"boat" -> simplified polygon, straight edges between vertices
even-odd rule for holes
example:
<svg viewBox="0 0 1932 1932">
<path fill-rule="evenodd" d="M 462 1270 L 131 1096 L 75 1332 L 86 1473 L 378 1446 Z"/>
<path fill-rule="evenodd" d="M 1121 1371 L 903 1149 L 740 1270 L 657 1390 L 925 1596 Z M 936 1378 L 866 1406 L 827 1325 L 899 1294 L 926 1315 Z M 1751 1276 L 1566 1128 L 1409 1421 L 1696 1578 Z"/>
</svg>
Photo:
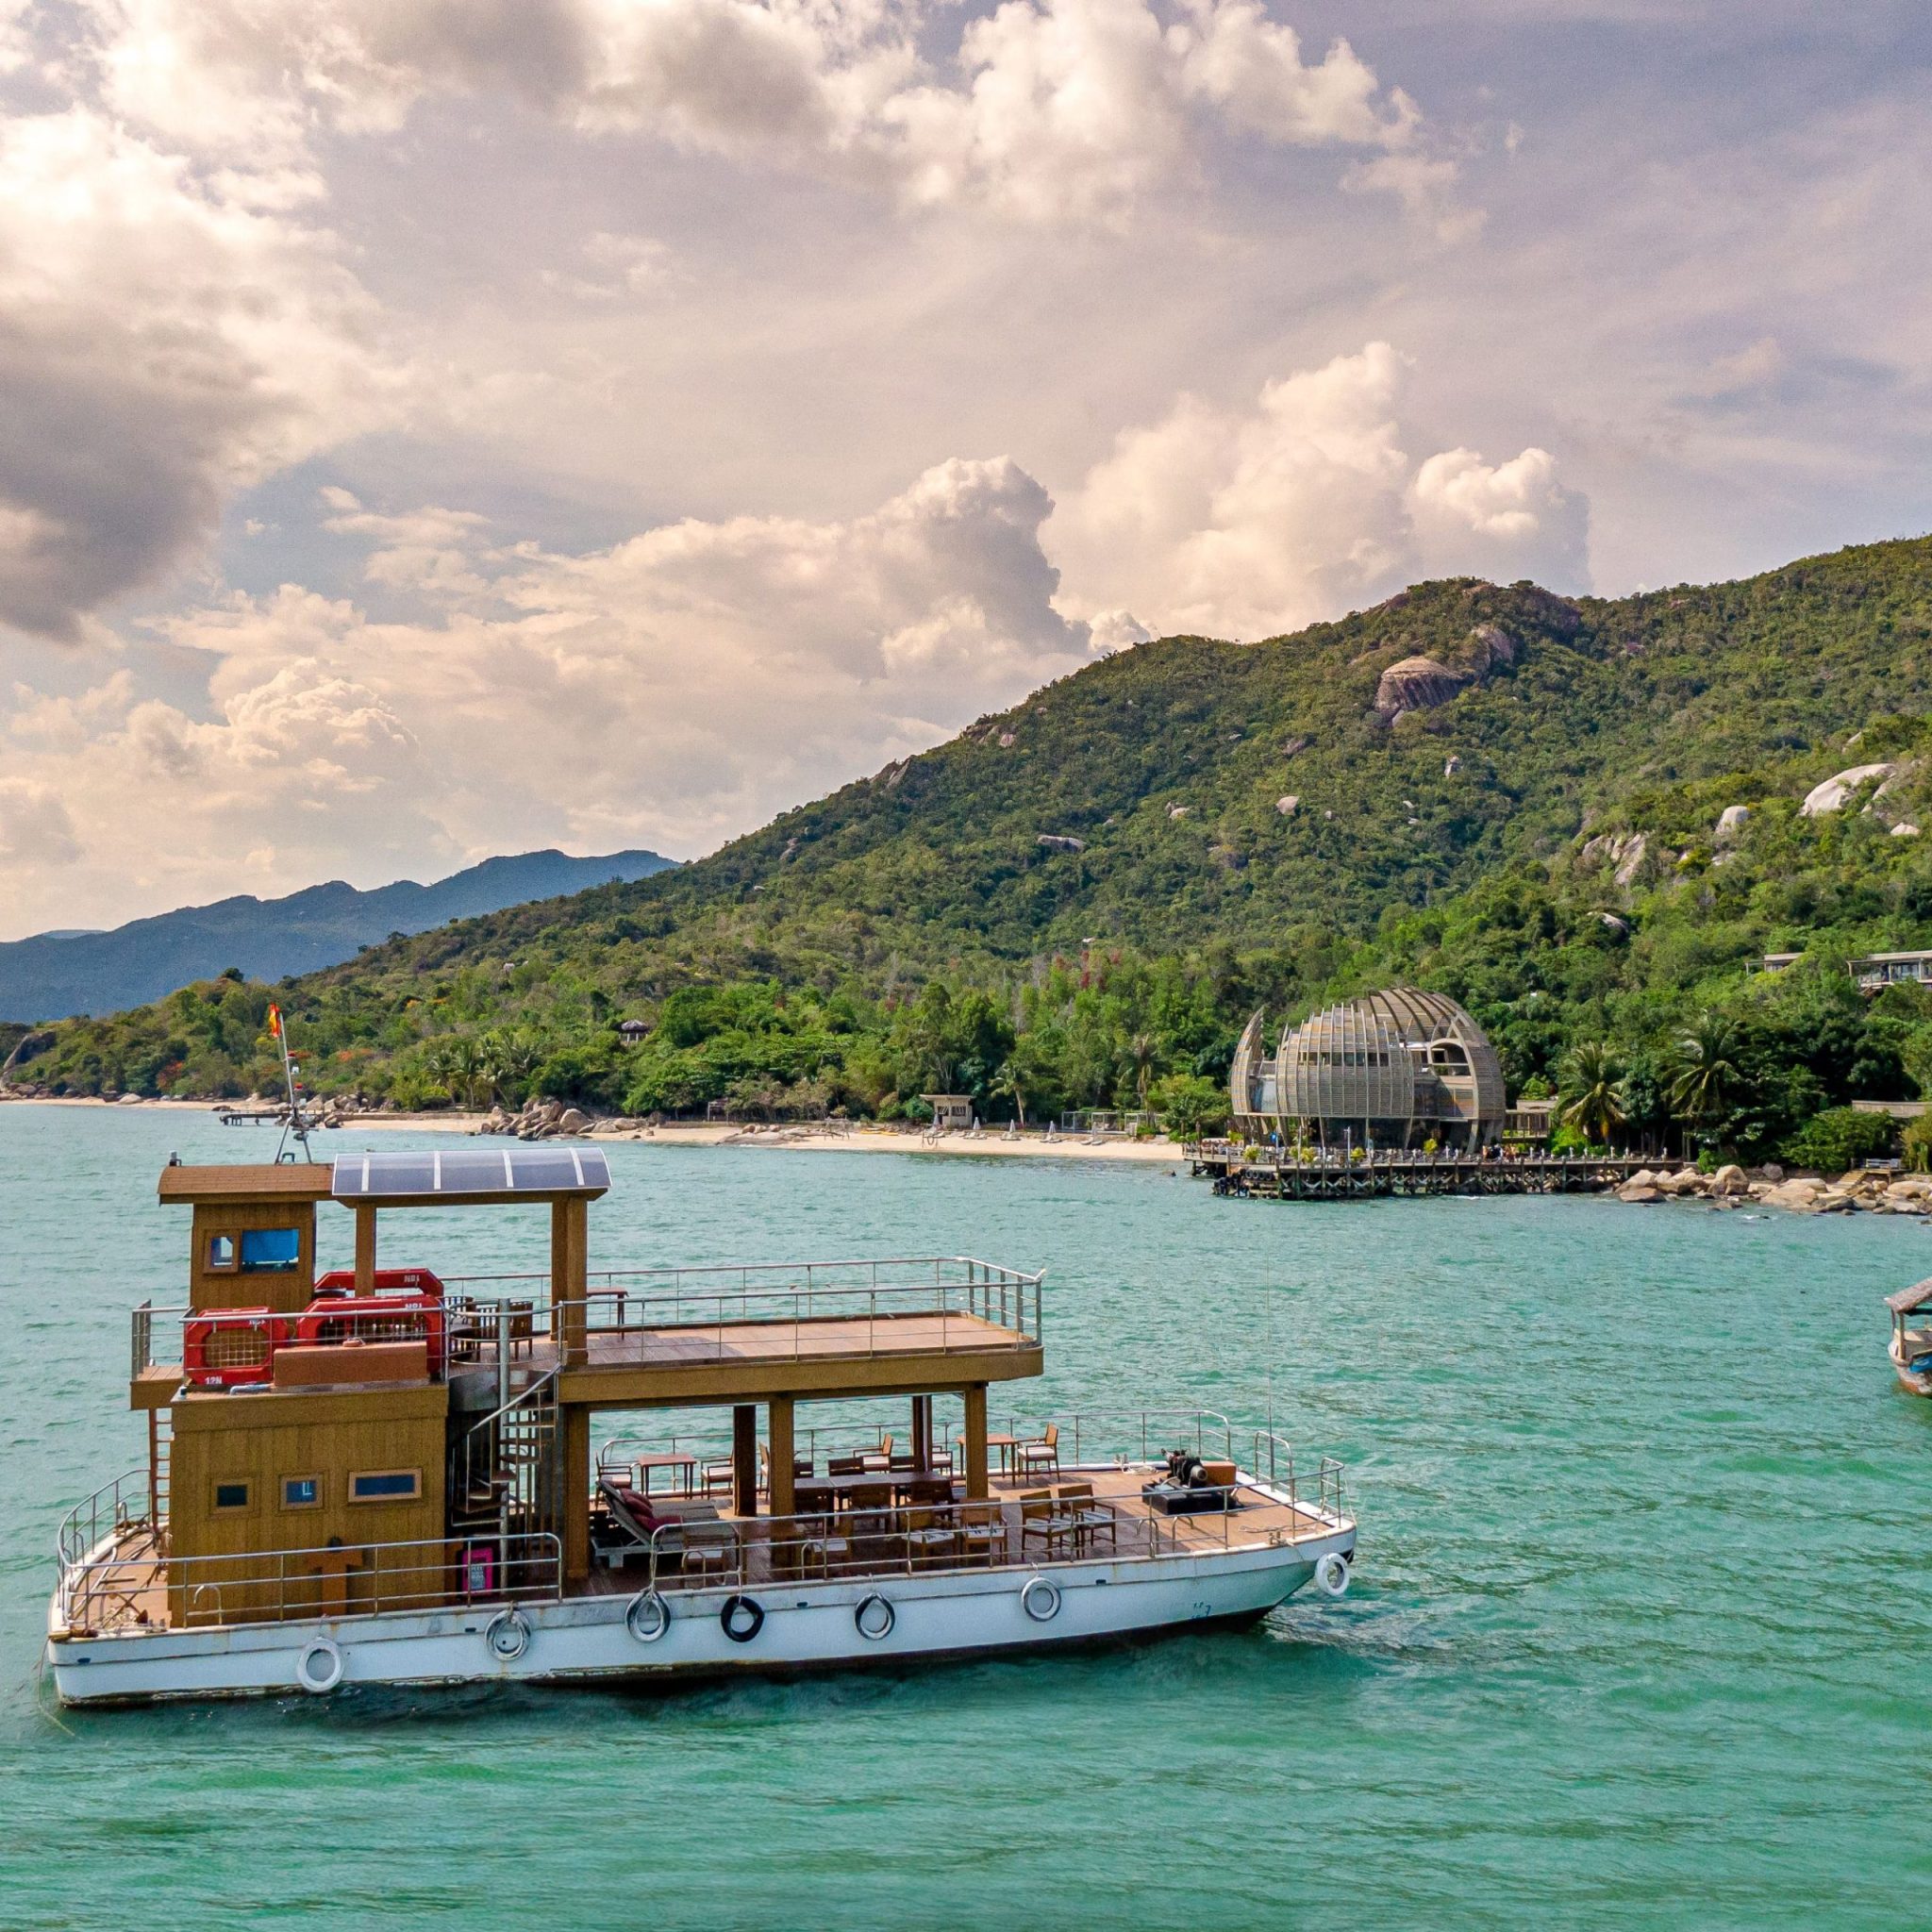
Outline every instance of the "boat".
<svg viewBox="0 0 1932 1932">
<path fill-rule="evenodd" d="M 1287 1441 L 1208 1412 L 1017 1418 L 994 1411 L 1042 1372 L 1043 1274 L 968 1257 L 590 1271 L 588 1209 L 611 1185 L 604 1151 L 549 1141 L 500 1150 L 399 1151 L 260 1165 L 167 1165 L 158 1200 L 190 1217 L 186 1302 L 133 1310 L 129 1403 L 146 1423 L 145 1463 L 78 1505 L 60 1528 L 45 1656 L 58 1698 L 82 1707 L 242 1695 L 325 1696 L 355 1686 L 666 1682 L 1027 1652 L 1257 1619 L 1305 1587 L 1343 1594 L 1357 1544 L 1338 1463 L 1299 1470 Z M 547 1273 L 457 1278 L 377 1252 L 408 1209 L 502 1207 L 549 1210 Z M 316 1273 L 318 1211 L 353 1217 L 354 1267 Z M 645 1433 L 591 1441 L 610 1417 Z"/>
<path fill-rule="evenodd" d="M 1910 1393 L 1932 1398 L 1932 1278 L 1885 1297 L 1892 1320 L 1889 1352 L 1900 1383 Z M 1919 1317 L 1919 1326 L 1907 1325 Z"/>
</svg>

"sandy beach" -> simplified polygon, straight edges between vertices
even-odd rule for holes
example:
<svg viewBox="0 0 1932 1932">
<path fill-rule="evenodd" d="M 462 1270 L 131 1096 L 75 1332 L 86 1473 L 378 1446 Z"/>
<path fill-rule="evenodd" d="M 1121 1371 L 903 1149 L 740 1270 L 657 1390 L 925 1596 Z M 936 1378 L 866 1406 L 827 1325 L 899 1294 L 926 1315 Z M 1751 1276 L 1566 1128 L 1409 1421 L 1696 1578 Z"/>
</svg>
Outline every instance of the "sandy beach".
<svg viewBox="0 0 1932 1932">
<path fill-rule="evenodd" d="M 727 1146 L 774 1151 L 832 1151 L 918 1156 L 1014 1158 L 1041 1158 L 1176 1164 L 1184 1158 L 1180 1144 L 1162 1139 L 1148 1141 L 1105 1140 L 1029 1130 L 1023 1135 L 1008 1135 L 1004 1129 L 934 1136 L 913 1129 L 854 1127 L 849 1130 L 793 1124 L 759 1125 L 695 1124 L 591 1133 L 576 1138 L 591 1142 L 644 1141 L 675 1146 Z M 365 1132 L 411 1130 L 475 1135 L 488 1115 L 447 1110 L 424 1113 L 372 1113 L 356 1116 L 340 1126 L 316 1132 L 317 1154 Z M 158 1111 L 208 1115 L 221 1111 L 217 1104 L 200 1100 L 156 1099 L 124 1102 L 84 1097 L 39 1098 L 6 1096 L 8 1103 L 45 1107 Z"/>
</svg>

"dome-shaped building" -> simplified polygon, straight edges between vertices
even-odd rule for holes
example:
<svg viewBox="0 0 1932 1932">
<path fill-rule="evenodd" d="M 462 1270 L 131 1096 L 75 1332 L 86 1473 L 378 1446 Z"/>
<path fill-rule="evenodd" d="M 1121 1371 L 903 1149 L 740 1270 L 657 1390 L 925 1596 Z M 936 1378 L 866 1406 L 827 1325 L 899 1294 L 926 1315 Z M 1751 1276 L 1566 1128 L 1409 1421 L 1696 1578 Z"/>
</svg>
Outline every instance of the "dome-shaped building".
<svg viewBox="0 0 1932 1932">
<path fill-rule="evenodd" d="M 1500 1063 L 1490 1042 L 1464 1008 L 1442 995 L 1401 987 L 1343 1002 L 1281 1032 L 1273 1058 L 1264 1057 L 1261 1012 L 1253 1015 L 1237 1048 L 1230 1075 L 1234 1131 L 1248 1138 L 1333 1145 L 1414 1147 L 1432 1138 L 1446 1146 L 1475 1147 L 1499 1137 L 1505 1118 L 1505 1088 Z"/>
</svg>

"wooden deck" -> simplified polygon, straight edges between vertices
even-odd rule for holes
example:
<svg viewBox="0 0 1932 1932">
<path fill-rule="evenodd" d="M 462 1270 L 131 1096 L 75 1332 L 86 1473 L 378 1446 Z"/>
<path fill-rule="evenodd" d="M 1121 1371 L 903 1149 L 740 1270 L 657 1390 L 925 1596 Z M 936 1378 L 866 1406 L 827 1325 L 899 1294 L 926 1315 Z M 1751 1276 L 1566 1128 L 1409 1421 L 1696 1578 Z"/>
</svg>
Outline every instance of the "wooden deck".
<svg viewBox="0 0 1932 1932">
<path fill-rule="evenodd" d="M 894 1546 L 894 1533 L 848 1539 L 849 1550 L 823 1569 L 812 1561 L 807 1575 L 874 1577 L 1019 1565 L 1049 1567 L 1065 1562 L 1212 1553 L 1292 1542 L 1331 1534 L 1335 1525 L 1323 1517 L 1242 1486 L 1234 1511 L 1169 1517 L 1152 1510 L 1141 1491 L 1160 1473 L 1151 1466 L 1124 1470 L 1108 1466 L 1063 1469 L 1058 1476 L 1037 1478 L 994 1477 L 992 1501 L 1000 1507 L 1003 1540 L 991 1553 L 970 1557 L 955 1550 L 923 1561 Z M 768 1517 L 738 1517 L 721 1500 L 717 1524 L 734 1532 L 739 1553 L 733 1568 L 685 1577 L 675 1564 L 660 1563 L 657 1582 L 661 1589 L 779 1586 L 800 1580 L 799 1519 L 774 1524 Z M 1114 1532 L 1057 1539 L 1051 1546 L 1025 1531 L 1021 1502 L 1069 1485 L 1091 1485 L 1092 1501 L 1114 1518 Z M 641 1554 L 622 1565 L 599 1565 L 587 1587 L 591 1594 L 633 1593 L 648 1577 L 649 1560 Z M 832 1518 L 832 1532 L 840 1535 L 849 1511 Z M 903 1507 L 888 1512 L 903 1522 L 908 1513 Z"/>
<path fill-rule="evenodd" d="M 712 1400 L 749 1400 L 773 1394 L 810 1397 L 846 1391 L 926 1391 L 1037 1375 L 1042 1356 L 1038 1340 L 974 1314 L 934 1309 L 902 1314 L 736 1321 L 589 1331 L 583 1361 L 563 1367 L 558 1391 L 561 1401 L 605 1407 Z M 558 1344 L 541 1339 L 532 1345 L 529 1359 L 539 1372 L 558 1365 Z"/>
</svg>

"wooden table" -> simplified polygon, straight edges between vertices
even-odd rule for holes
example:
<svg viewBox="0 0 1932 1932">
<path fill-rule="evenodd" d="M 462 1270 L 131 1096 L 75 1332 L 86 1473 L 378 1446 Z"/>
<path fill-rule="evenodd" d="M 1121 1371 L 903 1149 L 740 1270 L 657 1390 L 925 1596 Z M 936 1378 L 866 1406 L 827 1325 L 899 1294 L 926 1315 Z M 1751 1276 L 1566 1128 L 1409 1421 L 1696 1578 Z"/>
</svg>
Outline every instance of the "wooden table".
<svg viewBox="0 0 1932 1932">
<path fill-rule="evenodd" d="M 836 1504 L 847 1498 L 856 1491 L 885 1489 L 897 1500 L 908 1485 L 924 1482 L 946 1483 L 950 1489 L 951 1478 L 943 1475 L 920 1476 L 915 1473 L 891 1473 L 848 1474 L 812 1478 L 800 1486 L 831 1491 Z"/>
<path fill-rule="evenodd" d="M 990 1457 L 996 1453 L 998 1459 L 998 1473 L 1005 1477 L 1013 1474 L 1013 1458 L 1021 1440 L 1009 1434 L 988 1433 L 986 1443 Z M 964 1462 L 967 1448 L 966 1438 L 960 1436 L 955 1439 L 959 1452 L 958 1462 Z"/>
<path fill-rule="evenodd" d="M 638 1457 L 633 1463 L 637 1488 L 641 1494 L 651 1495 L 651 1476 L 654 1472 L 662 1469 L 680 1469 L 685 1473 L 683 1492 L 689 1496 L 695 1489 L 695 1471 L 698 1458 L 695 1454 L 662 1452 Z"/>
</svg>

